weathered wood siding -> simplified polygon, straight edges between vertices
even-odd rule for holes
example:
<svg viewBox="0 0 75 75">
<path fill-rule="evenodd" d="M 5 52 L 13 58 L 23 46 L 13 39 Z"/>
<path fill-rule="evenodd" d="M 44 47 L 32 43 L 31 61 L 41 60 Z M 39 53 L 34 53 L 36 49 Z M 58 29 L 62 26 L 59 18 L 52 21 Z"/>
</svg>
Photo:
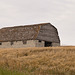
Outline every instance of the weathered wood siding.
<svg viewBox="0 0 75 75">
<path fill-rule="evenodd" d="M 60 42 L 57 30 L 55 27 L 49 24 L 45 25 L 42 25 L 40 29 L 39 33 L 37 37 L 37 39 L 47 41 L 51 42 L 60 43 Z"/>
</svg>

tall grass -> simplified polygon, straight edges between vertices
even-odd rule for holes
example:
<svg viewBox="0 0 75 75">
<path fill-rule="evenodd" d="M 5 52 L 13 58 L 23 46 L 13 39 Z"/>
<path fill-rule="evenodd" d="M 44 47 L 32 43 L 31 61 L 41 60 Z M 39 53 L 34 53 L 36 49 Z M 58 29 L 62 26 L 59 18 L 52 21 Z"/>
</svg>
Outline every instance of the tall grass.
<svg viewBox="0 0 75 75">
<path fill-rule="evenodd" d="M 9 68 L 9 70 L 15 70 L 19 71 L 24 72 L 25 75 L 75 75 L 75 47 L 49 47 L 45 48 L 21 48 L 17 49 L 19 48 L 7 49 L 0 49 L 0 66 L 5 68 Z"/>
</svg>

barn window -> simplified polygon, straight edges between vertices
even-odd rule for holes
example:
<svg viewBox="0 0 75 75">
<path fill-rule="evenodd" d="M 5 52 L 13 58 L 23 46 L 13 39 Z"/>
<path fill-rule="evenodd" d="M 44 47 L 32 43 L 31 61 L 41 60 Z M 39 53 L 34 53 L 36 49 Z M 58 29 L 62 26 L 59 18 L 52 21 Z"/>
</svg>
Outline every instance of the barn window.
<svg viewBox="0 0 75 75">
<path fill-rule="evenodd" d="M 13 45 L 13 42 L 11 42 L 11 45 Z"/>
<path fill-rule="evenodd" d="M 41 40 L 38 41 L 41 42 Z"/>
<path fill-rule="evenodd" d="M 23 43 L 24 44 L 26 44 L 28 42 L 24 40 Z"/>
<path fill-rule="evenodd" d="M 1 41 L 0 44 L 1 45 L 2 45 Z"/>
</svg>

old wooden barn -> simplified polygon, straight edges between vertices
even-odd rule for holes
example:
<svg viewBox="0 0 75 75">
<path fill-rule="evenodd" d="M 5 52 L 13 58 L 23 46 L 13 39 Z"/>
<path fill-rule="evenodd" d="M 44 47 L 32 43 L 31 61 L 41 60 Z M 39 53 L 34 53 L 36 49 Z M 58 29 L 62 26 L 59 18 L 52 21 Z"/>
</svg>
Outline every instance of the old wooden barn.
<svg viewBox="0 0 75 75">
<path fill-rule="evenodd" d="M 31 47 L 41 47 L 56 46 L 60 46 L 60 39 L 59 38 L 57 29 L 52 25 L 49 23 L 44 23 L 40 24 L 28 25 L 22 26 L 8 27 L 0 29 L 0 48 L 16 48 Z"/>
</svg>

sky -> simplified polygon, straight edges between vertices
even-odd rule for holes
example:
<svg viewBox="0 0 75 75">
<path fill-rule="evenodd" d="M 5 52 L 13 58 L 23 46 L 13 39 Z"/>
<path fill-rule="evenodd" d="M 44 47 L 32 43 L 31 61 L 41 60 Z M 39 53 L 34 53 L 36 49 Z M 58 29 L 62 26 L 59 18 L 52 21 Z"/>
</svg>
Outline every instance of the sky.
<svg viewBox="0 0 75 75">
<path fill-rule="evenodd" d="M 0 28 L 14 26 L 27 25 L 43 23 L 48 23 L 46 22 L 50 23 L 55 26 L 58 30 L 59 36 L 61 41 L 61 45 L 75 45 L 75 0 L 0 0 Z"/>
</svg>

